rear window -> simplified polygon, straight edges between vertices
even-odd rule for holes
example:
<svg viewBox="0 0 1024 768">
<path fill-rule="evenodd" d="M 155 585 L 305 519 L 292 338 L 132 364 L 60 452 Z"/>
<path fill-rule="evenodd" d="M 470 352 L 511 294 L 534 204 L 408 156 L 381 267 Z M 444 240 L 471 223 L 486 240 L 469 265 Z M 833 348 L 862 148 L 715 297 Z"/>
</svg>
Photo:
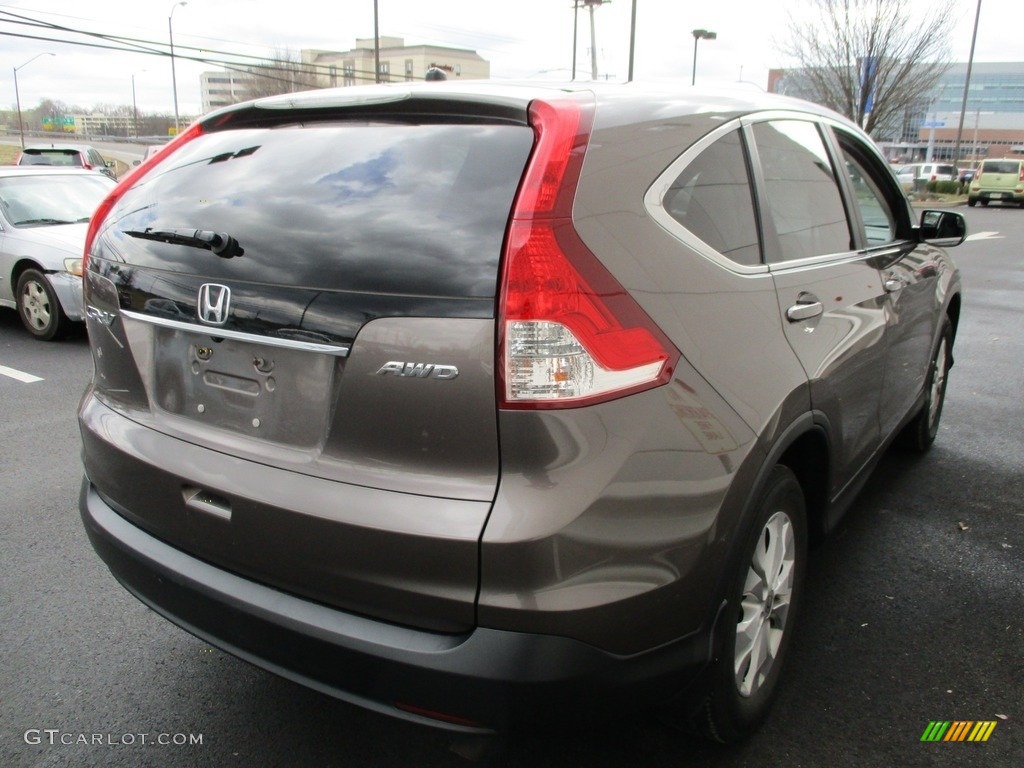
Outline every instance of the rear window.
<svg viewBox="0 0 1024 768">
<path fill-rule="evenodd" d="M 129 191 L 119 202 L 106 237 L 129 264 L 219 278 L 368 293 L 465 298 L 493 297 L 496 291 L 499 259 L 511 206 L 533 142 L 533 130 L 521 125 L 335 123 L 267 129 L 245 129 L 203 135 L 185 146 Z M 200 248 L 190 248 L 125 234 L 147 230 L 209 229 L 235 238 L 245 253 L 240 259 L 221 259 Z"/>
<path fill-rule="evenodd" d="M 1017 174 L 1020 167 L 1020 161 L 984 161 L 982 167 L 981 173 L 986 174 Z"/>
<path fill-rule="evenodd" d="M 20 164 L 27 165 L 45 165 L 75 167 L 80 167 L 84 164 L 80 153 L 76 150 L 62 150 L 48 149 L 42 150 L 26 149 L 22 156 Z"/>
</svg>

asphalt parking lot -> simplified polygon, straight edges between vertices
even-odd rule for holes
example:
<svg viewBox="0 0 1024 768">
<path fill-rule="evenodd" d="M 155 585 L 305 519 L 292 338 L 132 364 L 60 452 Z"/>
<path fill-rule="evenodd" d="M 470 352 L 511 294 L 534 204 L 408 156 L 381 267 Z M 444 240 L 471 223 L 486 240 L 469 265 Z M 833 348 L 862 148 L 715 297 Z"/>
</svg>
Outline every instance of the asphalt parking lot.
<svg viewBox="0 0 1024 768">
<path fill-rule="evenodd" d="M 812 553 L 806 602 L 779 700 L 767 725 L 750 742 L 732 750 L 710 747 L 643 715 L 592 728 L 518 734 L 486 743 L 467 741 L 360 710 L 267 674 L 206 645 L 153 614 L 116 584 L 86 541 L 76 509 L 81 471 L 75 409 L 92 370 L 84 334 L 50 345 L 28 339 L 12 310 L 0 310 L 0 655 L 0 766 L 467 766 L 467 761 L 504 766 L 1024 766 L 1024 343 L 1024 210 L 994 207 L 963 210 L 974 238 L 954 251 L 966 284 L 964 308 L 940 436 L 925 458 L 889 453 L 837 532 Z M 984 743 L 921 741 L 933 721 L 994 722 L 995 726 Z"/>
</svg>

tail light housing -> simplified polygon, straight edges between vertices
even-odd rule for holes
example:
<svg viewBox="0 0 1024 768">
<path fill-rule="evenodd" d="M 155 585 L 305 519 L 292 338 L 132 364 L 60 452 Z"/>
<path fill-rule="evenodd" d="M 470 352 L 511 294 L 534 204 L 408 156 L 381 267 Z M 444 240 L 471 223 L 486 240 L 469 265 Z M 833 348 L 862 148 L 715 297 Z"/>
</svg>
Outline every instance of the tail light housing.
<svg viewBox="0 0 1024 768">
<path fill-rule="evenodd" d="M 534 409 L 575 407 L 613 399 L 662 385 L 669 381 L 680 352 L 582 241 L 572 222 L 572 206 L 593 122 L 593 102 L 576 96 L 562 99 L 533 101 L 528 113 L 537 138 L 514 207 L 505 244 L 499 305 L 499 402 L 503 408 Z"/>
</svg>

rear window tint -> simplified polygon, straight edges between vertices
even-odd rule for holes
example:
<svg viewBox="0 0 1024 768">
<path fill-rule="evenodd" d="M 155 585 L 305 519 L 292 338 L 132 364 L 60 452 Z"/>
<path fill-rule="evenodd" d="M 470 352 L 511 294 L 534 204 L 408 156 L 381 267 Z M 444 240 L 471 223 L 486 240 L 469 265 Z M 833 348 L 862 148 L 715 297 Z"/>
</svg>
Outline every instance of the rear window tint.
<svg viewBox="0 0 1024 768">
<path fill-rule="evenodd" d="M 763 170 L 768 211 L 777 236 L 778 253 L 769 253 L 768 262 L 790 261 L 848 251 L 853 245 L 850 231 L 834 170 L 821 136 L 813 123 L 795 120 L 780 120 L 756 124 L 753 130 Z"/>
<path fill-rule="evenodd" d="M 340 123 L 229 131 L 204 135 L 186 145 L 124 196 L 116 209 L 113 229 L 107 234 L 127 263 L 220 278 L 370 293 L 467 298 L 495 296 L 500 254 L 510 209 L 533 142 L 533 132 L 526 126 L 490 125 Z M 227 233 L 245 250 L 241 259 L 218 259 L 205 250 L 125 236 L 124 232 L 146 230 L 192 228 Z"/>
<path fill-rule="evenodd" d="M 78 151 L 68 150 L 25 150 L 20 164 L 29 165 L 74 166 L 79 167 L 84 164 L 81 155 Z"/>
<path fill-rule="evenodd" d="M 982 168 L 981 173 L 986 174 L 1015 174 L 1019 173 L 1021 163 L 1017 161 L 984 161 Z"/>
</svg>

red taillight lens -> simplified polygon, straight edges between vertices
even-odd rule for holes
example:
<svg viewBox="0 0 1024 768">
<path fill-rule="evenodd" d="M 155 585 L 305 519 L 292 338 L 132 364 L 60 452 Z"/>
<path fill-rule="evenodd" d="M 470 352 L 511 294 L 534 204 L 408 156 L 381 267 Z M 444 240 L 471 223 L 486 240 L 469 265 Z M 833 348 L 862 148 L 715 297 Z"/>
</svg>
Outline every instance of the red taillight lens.
<svg viewBox="0 0 1024 768">
<path fill-rule="evenodd" d="M 1019 167 L 1019 181 L 1024 182 L 1024 163 L 1022 163 Z"/>
<path fill-rule="evenodd" d="M 83 273 L 87 265 L 89 254 L 95 239 L 104 220 L 118 200 L 154 166 L 168 157 L 173 150 L 189 142 L 203 133 L 203 126 L 197 121 L 167 144 L 164 150 L 145 161 L 128 172 L 111 192 L 100 204 L 91 217 L 86 234 L 82 264 Z"/>
<path fill-rule="evenodd" d="M 515 206 L 506 242 L 500 303 L 499 350 L 503 408 L 547 408 L 570 407 L 612 399 L 666 383 L 680 354 L 637 303 L 582 242 L 571 221 L 572 204 L 593 120 L 592 104 L 572 98 L 552 102 L 536 101 L 530 106 L 530 120 L 538 137 Z"/>
</svg>

